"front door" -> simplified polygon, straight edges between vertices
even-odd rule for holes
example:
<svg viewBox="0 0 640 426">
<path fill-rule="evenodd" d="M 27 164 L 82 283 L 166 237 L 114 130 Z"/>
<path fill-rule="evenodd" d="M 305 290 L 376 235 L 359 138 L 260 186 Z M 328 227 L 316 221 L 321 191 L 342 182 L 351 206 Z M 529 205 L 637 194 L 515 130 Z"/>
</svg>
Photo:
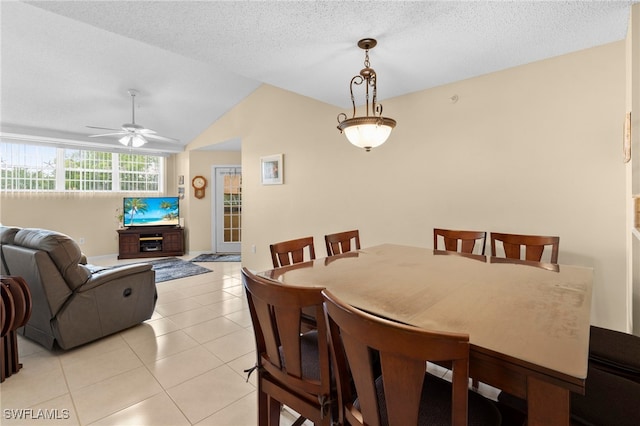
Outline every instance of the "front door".
<svg viewBox="0 0 640 426">
<path fill-rule="evenodd" d="M 215 225 L 214 246 L 217 253 L 241 253 L 241 226 L 242 196 L 241 187 L 242 181 L 241 168 L 234 166 L 232 167 L 214 167 L 214 173 L 215 195 L 214 217 Z"/>
</svg>

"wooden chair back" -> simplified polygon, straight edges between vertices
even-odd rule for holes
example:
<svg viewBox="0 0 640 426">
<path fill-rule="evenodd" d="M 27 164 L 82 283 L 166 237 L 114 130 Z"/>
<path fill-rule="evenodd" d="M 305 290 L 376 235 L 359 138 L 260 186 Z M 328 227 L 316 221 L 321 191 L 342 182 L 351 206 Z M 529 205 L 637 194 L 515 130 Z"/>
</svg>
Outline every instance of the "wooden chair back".
<svg viewBox="0 0 640 426">
<path fill-rule="evenodd" d="M 325 235 L 325 245 L 326 243 L 327 256 L 333 256 L 354 250 L 359 250 L 360 248 L 359 230 L 348 231 Z"/>
<path fill-rule="evenodd" d="M 497 256 L 496 241 L 502 242 L 505 258 L 518 259 L 537 262 L 541 261 L 546 246 L 551 246 L 550 263 L 554 264 L 558 264 L 559 244 L 560 237 L 556 236 L 525 235 L 517 234 L 497 233 L 491 232 L 491 256 Z M 522 259 L 522 247 L 526 248 Z"/>
<path fill-rule="evenodd" d="M 381 424 L 396 425 L 419 425 L 419 416 L 427 361 L 451 361 L 452 366 L 451 409 L 451 425 L 467 425 L 469 346 L 468 334 L 438 333 L 397 323 L 365 313 L 342 302 L 328 291 L 324 290 L 326 320 L 328 324 L 338 390 L 338 424 L 377 426 Z M 375 368 L 372 353 L 379 354 L 384 394 L 384 407 L 379 404 L 380 400 L 376 386 Z"/>
<path fill-rule="evenodd" d="M 329 425 L 331 421 L 331 378 L 329 348 L 326 324 L 321 320 L 317 325 L 317 330 L 302 334 L 302 308 L 313 308 L 317 318 L 323 318 L 323 299 L 320 288 L 286 286 L 253 274 L 247 269 L 243 267 L 242 276 L 252 321 L 257 350 L 258 388 L 259 392 L 258 415 L 258 425 L 278 425 L 281 403 L 289 406 L 303 417 L 317 424 Z"/>
<path fill-rule="evenodd" d="M 434 228 L 433 231 L 433 246 L 436 251 L 439 246 L 439 240 L 443 239 L 444 245 L 444 249 L 447 251 L 453 251 L 462 253 L 473 254 L 476 243 L 480 241 L 481 247 L 480 254 L 485 255 L 486 235 L 487 233 L 483 231 L 457 230 Z"/>
<path fill-rule="evenodd" d="M 276 268 L 302 262 L 305 260 L 304 253 L 306 248 L 310 256 L 308 260 L 315 260 L 315 254 L 313 237 L 307 237 L 276 243 L 270 245 L 273 267 Z"/>
</svg>

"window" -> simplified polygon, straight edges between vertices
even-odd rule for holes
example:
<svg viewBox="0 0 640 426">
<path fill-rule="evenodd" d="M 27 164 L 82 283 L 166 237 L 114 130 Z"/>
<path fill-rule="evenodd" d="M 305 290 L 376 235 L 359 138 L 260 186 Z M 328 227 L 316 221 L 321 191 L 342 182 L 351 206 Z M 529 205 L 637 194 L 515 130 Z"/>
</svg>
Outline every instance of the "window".
<svg viewBox="0 0 640 426">
<path fill-rule="evenodd" d="M 160 168 L 160 157 L 134 154 L 119 154 L 119 175 L 120 187 L 122 191 L 158 191 L 159 186 Z"/>
<path fill-rule="evenodd" d="M 5 191 L 93 192 L 160 192 L 163 172 L 163 158 L 158 156 L 137 154 L 115 153 L 58 147 L 9 143 L 3 142 L 0 146 L 0 190 Z"/>
<path fill-rule="evenodd" d="M 109 191 L 113 190 L 113 154 L 104 152 L 78 150 L 76 149 L 64 149 L 64 189 L 67 191 Z"/>
</svg>

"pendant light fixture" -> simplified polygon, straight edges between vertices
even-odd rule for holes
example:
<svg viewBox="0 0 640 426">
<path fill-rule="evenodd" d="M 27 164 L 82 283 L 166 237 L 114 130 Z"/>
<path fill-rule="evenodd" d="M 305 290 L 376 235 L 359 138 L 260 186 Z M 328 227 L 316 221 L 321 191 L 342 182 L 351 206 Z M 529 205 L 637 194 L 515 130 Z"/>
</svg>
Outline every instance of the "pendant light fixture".
<svg viewBox="0 0 640 426">
<path fill-rule="evenodd" d="M 340 113 L 337 118 L 339 124 L 337 127 L 347 138 L 352 144 L 358 147 L 363 148 L 368 152 L 373 148 L 381 145 L 386 141 L 390 134 L 392 129 L 396 126 L 396 120 L 382 116 L 382 105 L 377 103 L 377 77 L 375 71 L 370 67 L 369 56 L 369 50 L 376 46 L 377 40 L 370 38 L 366 38 L 358 41 L 358 46 L 365 51 L 364 69 L 357 75 L 352 78 L 350 84 L 351 99 L 353 107 L 353 117 L 348 119 L 346 113 Z M 355 99 L 353 91 L 354 85 L 358 86 L 364 84 L 365 88 L 365 116 L 356 117 L 356 110 Z"/>
</svg>

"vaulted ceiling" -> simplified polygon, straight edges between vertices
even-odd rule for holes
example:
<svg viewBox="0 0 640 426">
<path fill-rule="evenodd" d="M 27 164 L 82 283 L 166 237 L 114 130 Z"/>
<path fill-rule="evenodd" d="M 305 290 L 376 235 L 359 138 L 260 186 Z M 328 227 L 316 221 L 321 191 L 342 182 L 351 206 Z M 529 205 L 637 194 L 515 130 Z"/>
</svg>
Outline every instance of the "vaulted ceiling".
<svg viewBox="0 0 640 426">
<path fill-rule="evenodd" d="M 3 136 L 24 135 L 108 146 L 118 144 L 116 138 L 88 138 L 99 131 L 85 126 L 116 128 L 131 121 L 131 103 L 127 89 L 137 89 L 136 122 L 181 142 L 151 142 L 149 148 L 170 153 L 181 149 L 264 82 L 336 106 L 336 115 L 350 105 L 348 82 L 363 66 L 364 53 L 355 44 L 363 37 L 375 37 L 379 44 L 370 53 L 371 65 L 378 73 L 378 96 L 380 100 L 624 39 L 628 25 L 629 5 L 638 1 L 339 1 L 1 1 L 0 5 L 1 25 L 1 120 Z"/>
</svg>

